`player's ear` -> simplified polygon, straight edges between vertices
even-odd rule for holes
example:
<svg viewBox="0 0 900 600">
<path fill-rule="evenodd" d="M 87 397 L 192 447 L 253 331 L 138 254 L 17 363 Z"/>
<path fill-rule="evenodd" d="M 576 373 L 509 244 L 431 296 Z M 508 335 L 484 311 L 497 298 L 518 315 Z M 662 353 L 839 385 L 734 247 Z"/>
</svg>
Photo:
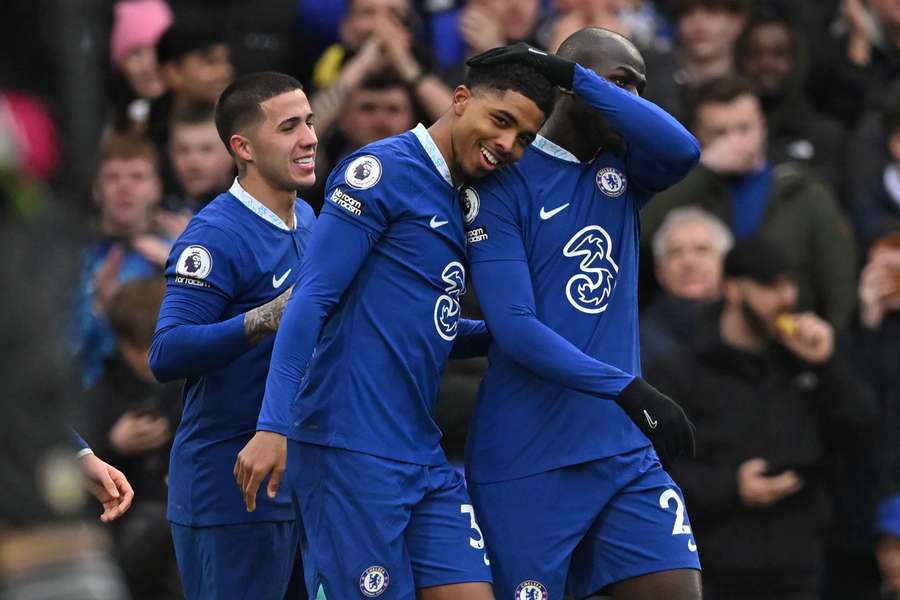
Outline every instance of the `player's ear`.
<svg viewBox="0 0 900 600">
<path fill-rule="evenodd" d="M 472 90 L 464 85 L 459 85 L 454 89 L 452 98 L 453 100 L 452 107 L 456 116 L 461 116 L 465 111 L 466 106 L 473 96 Z"/>
<path fill-rule="evenodd" d="M 249 140 L 245 137 L 239 134 L 233 134 L 229 139 L 229 145 L 233 155 L 240 161 L 247 162 L 252 162 L 254 155 L 252 146 Z"/>
</svg>

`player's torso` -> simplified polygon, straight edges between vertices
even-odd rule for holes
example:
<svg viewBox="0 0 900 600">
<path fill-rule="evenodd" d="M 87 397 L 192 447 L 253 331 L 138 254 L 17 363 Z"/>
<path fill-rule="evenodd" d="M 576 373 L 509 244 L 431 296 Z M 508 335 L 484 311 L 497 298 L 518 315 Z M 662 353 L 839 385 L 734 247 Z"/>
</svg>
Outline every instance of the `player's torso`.
<svg viewBox="0 0 900 600">
<path fill-rule="evenodd" d="M 411 462 L 434 463 L 444 459 L 439 447 L 440 433 L 432 418 L 441 373 L 457 333 L 460 310 L 459 298 L 466 291 L 465 243 L 457 191 L 437 170 L 412 134 L 403 134 L 412 137 L 391 152 L 401 152 L 416 159 L 402 163 L 403 173 L 385 172 L 370 193 L 376 190 L 390 199 L 391 213 L 389 222 L 324 327 L 301 392 L 298 413 L 298 431 L 309 441 L 318 441 Z M 398 168 L 397 164 L 384 158 L 384 170 Z M 345 193 L 353 198 L 354 189 L 344 186 Z"/>
<path fill-rule="evenodd" d="M 170 478 L 181 487 L 177 490 L 170 489 L 170 519 L 186 524 L 208 524 L 285 518 L 290 513 L 289 500 L 280 496 L 275 501 L 263 500 L 258 511 L 251 518 L 243 514 L 240 498 L 222 498 L 222 490 L 234 482 L 230 472 L 236 453 L 253 435 L 258 417 L 275 336 L 269 336 L 224 366 L 186 381 L 183 415 L 174 443 Z M 287 231 L 251 212 L 231 196 L 216 198 L 217 209 L 201 215 L 209 224 L 229 233 L 234 242 L 232 254 L 233 297 L 216 321 L 226 321 L 273 300 L 294 285 L 312 225 L 311 209 L 304 207 L 297 211 L 297 228 Z M 204 253 L 200 243 L 185 248 L 178 260 L 184 262 L 189 252 L 200 253 L 200 269 L 226 268 Z"/>
<path fill-rule="evenodd" d="M 530 177 L 528 194 L 521 199 L 519 216 L 534 289 L 538 319 L 588 354 L 628 372 L 636 372 L 639 367 L 636 344 L 637 326 L 636 309 L 639 226 L 638 206 L 632 195 L 622 161 L 606 153 L 587 164 L 565 162 L 531 149 L 518 167 L 525 173 L 546 173 L 547 177 Z"/>
<path fill-rule="evenodd" d="M 637 274 L 639 231 L 638 201 L 632 194 L 622 160 L 604 153 L 589 164 L 550 156 L 532 147 L 516 166 L 526 187 L 517 187 L 517 217 L 535 296 L 536 316 L 543 323 L 591 357 L 630 373 L 640 373 L 637 312 Z M 646 440 L 611 399 L 595 397 L 541 378 L 503 354 L 496 345 L 491 348 L 490 365 L 479 392 L 479 402 L 468 439 L 468 471 L 475 481 L 494 481 L 526 475 L 611 455 L 647 444 Z"/>
</svg>

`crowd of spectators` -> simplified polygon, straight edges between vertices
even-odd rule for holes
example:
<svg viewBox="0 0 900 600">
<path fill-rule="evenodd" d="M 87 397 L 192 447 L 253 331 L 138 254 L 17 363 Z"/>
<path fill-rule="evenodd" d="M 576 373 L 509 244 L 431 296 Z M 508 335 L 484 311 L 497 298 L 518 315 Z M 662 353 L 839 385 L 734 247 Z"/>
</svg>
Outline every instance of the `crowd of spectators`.
<svg viewBox="0 0 900 600">
<path fill-rule="evenodd" d="M 642 213 L 641 332 L 643 369 L 648 380 L 681 403 L 697 427 L 697 455 L 675 463 L 671 474 L 684 490 L 703 564 L 707 598 L 871 599 L 900 597 L 900 0 L 264 0 L 254 3 L 196 0 L 115 0 L 106 13 L 106 117 L 99 139 L 91 196 L 79 199 L 88 220 L 67 222 L 72 239 L 81 240 L 81 269 L 70 268 L 74 294 L 53 294 L 55 318 L 79 369 L 82 433 L 100 453 L 127 473 L 137 493 L 133 511 L 110 530 L 115 555 L 134 599 L 180 597 L 165 513 L 167 455 L 179 417 L 179 389 L 155 383 L 147 367 L 147 351 L 164 286 L 162 274 L 169 249 L 194 214 L 230 185 L 236 171 L 212 121 L 216 97 L 236 75 L 259 70 L 282 70 L 302 80 L 312 106 L 318 138 L 317 185 L 299 194 L 318 211 L 327 174 L 343 157 L 366 144 L 438 119 L 464 76 L 467 56 L 520 40 L 552 52 L 570 33 L 589 25 L 610 28 L 631 38 L 647 59 L 647 96 L 685 124 L 702 144 L 701 164 L 680 183 L 659 194 Z M 0 180 L 4 231 L 26 231 L 56 191 L 72 186 L 59 176 L 62 157 L 53 95 L 37 85 L 34 90 L 0 89 Z M 485 361 L 476 359 L 448 366 L 439 411 L 451 460 L 462 460 L 466 427 Z M 22 340 L 4 337 L 4 362 Z M 464 302 L 471 316 L 479 314 L 473 293 Z M 70 242 L 58 248 L 70 264 Z"/>
</svg>

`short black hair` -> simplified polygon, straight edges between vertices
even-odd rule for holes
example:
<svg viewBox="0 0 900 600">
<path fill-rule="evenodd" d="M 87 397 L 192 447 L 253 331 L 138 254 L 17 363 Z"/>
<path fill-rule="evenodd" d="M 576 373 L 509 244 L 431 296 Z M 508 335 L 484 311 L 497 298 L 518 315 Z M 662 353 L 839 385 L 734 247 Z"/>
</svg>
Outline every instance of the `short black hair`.
<svg viewBox="0 0 900 600">
<path fill-rule="evenodd" d="M 790 273 L 788 260 L 779 246 L 764 236 L 756 235 L 736 242 L 724 259 L 723 273 L 726 278 L 748 278 L 764 285 L 772 285 L 781 277 Z"/>
<path fill-rule="evenodd" d="M 227 44 L 227 40 L 221 32 L 209 19 L 195 18 L 181 18 L 175 20 L 162 35 L 157 43 L 157 59 L 160 65 L 181 61 L 188 53 L 206 51 L 219 44 Z"/>
<path fill-rule="evenodd" d="M 375 91 L 381 91 L 400 87 L 407 88 L 407 83 L 402 80 L 392 69 L 385 69 L 374 73 L 365 78 L 360 85 L 359 89 Z"/>
<path fill-rule="evenodd" d="M 690 94 L 689 99 L 691 121 L 696 124 L 697 115 L 701 107 L 710 104 L 728 104 L 740 97 L 747 95 L 758 98 L 748 80 L 738 76 L 725 76 L 699 84 Z"/>
<path fill-rule="evenodd" d="M 464 83 L 468 88 L 474 91 L 480 88 L 488 88 L 498 92 L 515 91 L 532 100 L 547 118 L 551 113 L 555 104 L 556 94 L 555 86 L 545 77 L 533 68 L 526 65 L 513 63 L 509 64 L 486 66 L 474 66 L 469 68 Z"/>
<path fill-rule="evenodd" d="M 205 102 L 196 102 L 173 112 L 169 125 L 170 131 L 179 125 L 195 125 L 214 121 L 215 117 L 215 106 Z"/>
<path fill-rule="evenodd" d="M 281 73 L 268 71 L 248 74 L 237 79 L 227 86 L 220 96 L 216 104 L 214 117 L 217 130 L 221 139 L 230 153 L 232 152 L 229 140 L 234 133 L 264 117 L 260 104 L 280 94 L 296 90 L 303 90 L 302 84 L 291 76 Z"/>
</svg>

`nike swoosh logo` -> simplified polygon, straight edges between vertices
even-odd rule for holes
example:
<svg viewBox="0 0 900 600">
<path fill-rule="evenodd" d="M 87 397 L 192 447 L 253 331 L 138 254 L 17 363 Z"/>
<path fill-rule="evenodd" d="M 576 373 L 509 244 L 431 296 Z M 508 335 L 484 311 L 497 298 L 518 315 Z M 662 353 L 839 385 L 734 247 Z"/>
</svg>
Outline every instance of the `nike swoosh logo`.
<svg viewBox="0 0 900 600">
<path fill-rule="evenodd" d="M 545 52 L 529 46 L 528 51 L 530 52 L 544 56 L 545 56 L 549 55 Z"/>
<path fill-rule="evenodd" d="M 543 205 L 540 210 L 540 218 L 543 220 L 548 220 L 568 207 L 571 203 L 567 203 L 549 211 L 546 211 Z"/>
<path fill-rule="evenodd" d="M 435 228 L 435 229 L 447 224 L 449 222 L 447 221 L 438 221 L 437 216 L 433 216 L 431 219 L 430 224 L 431 228 Z"/>
<path fill-rule="evenodd" d="M 654 420 L 646 410 L 644 410 L 643 413 L 646 418 L 648 423 L 651 428 L 652 429 L 656 429 L 658 425 L 658 420 Z"/>
<path fill-rule="evenodd" d="M 696 552 L 697 550 L 697 546 L 693 539 L 689 539 L 688 544 L 688 548 L 690 552 Z"/>
<path fill-rule="evenodd" d="M 282 276 L 278 278 L 273 274 L 272 281 L 273 288 L 279 288 L 284 282 L 292 270 L 289 268 Z"/>
</svg>

